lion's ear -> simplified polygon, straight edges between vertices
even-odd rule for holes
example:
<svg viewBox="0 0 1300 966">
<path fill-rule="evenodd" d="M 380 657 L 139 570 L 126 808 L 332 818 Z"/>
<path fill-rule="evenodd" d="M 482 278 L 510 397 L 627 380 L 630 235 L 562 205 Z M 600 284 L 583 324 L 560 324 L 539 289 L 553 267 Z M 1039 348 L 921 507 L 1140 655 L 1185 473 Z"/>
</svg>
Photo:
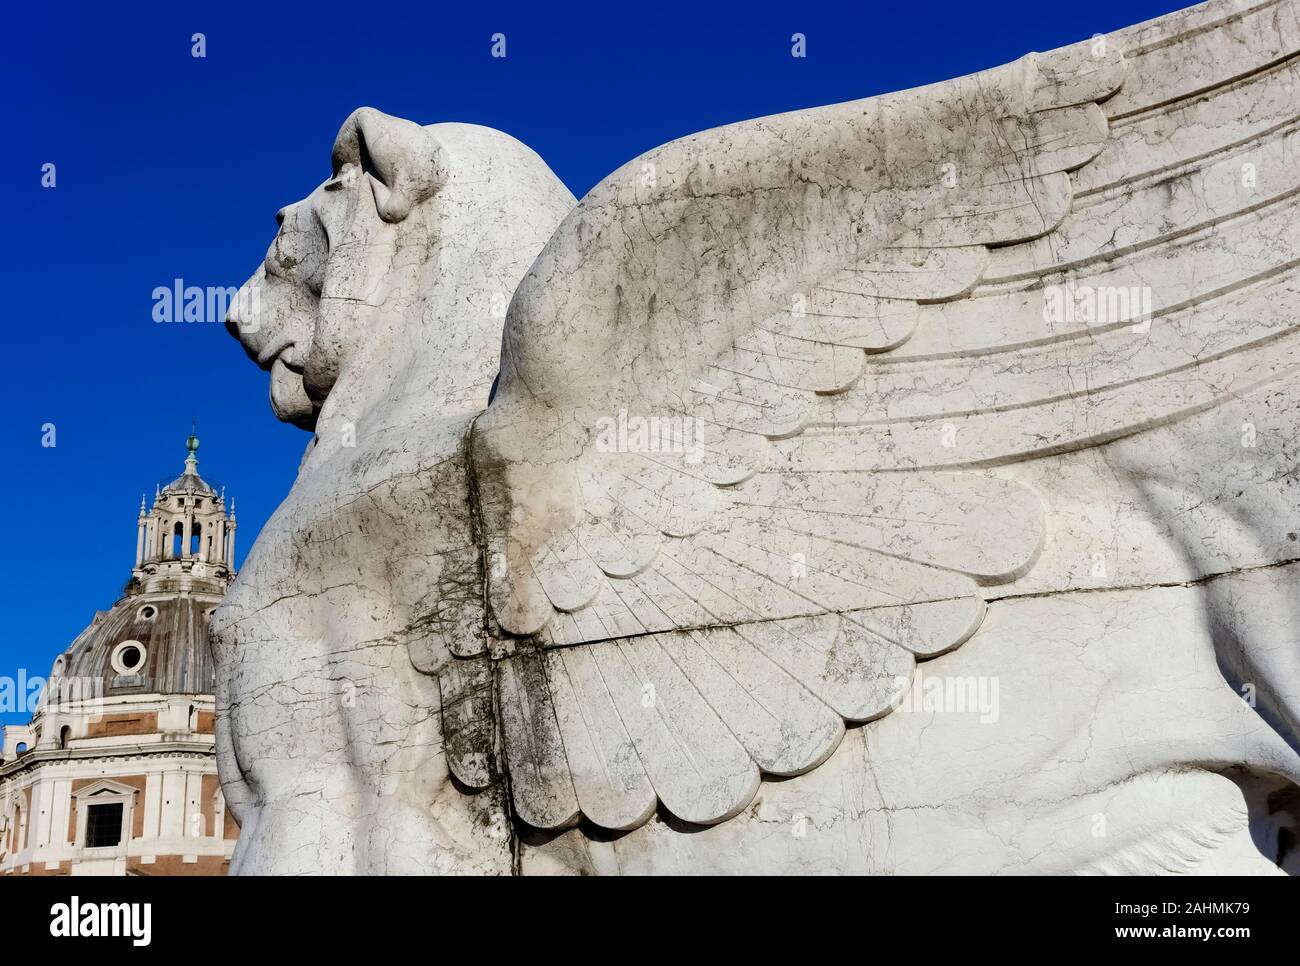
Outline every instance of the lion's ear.
<svg viewBox="0 0 1300 966">
<path fill-rule="evenodd" d="M 372 184 L 378 213 L 385 222 L 394 223 L 403 220 L 414 206 L 431 196 L 446 180 L 445 154 L 442 148 L 424 128 L 410 121 L 393 117 L 372 108 L 365 107 L 355 110 L 344 123 L 335 140 L 331 157 L 335 176 L 346 163 L 356 163 L 373 178 Z"/>
</svg>

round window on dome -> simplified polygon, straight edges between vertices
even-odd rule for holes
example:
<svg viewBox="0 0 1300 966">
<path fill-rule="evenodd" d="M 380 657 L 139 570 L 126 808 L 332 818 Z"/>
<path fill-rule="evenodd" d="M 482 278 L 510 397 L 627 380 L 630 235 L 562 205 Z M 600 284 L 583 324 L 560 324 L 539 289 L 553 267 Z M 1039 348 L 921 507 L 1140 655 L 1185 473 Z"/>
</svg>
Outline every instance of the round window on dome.
<svg viewBox="0 0 1300 966">
<path fill-rule="evenodd" d="M 139 617 L 146 620 L 153 619 L 156 615 L 157 611 L 155 607 L 151 605 L 144 605 L 139 612 Z"/>
<path fill-rule="evenodd" d="M 111 664 L 116 673 L 124 675 L 138 673 L 144 666 L 147 653 L 143 645 L 139 641 L 127 640 L 116 645 L 111 655 Z"/>
</svg>

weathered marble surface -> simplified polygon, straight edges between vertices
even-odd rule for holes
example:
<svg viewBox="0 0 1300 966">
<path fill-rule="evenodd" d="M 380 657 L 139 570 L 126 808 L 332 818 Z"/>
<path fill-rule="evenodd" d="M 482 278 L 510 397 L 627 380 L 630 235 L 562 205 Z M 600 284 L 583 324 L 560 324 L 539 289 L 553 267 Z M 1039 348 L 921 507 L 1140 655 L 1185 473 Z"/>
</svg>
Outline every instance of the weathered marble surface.
<svg viewBox="0 0 1300 966">
<path fill-rule="evenodd" d="M 1216 3 L 931 88 L 733 125 L 670 143 L 622 167 L 576 204 L 536 155 L 500 133 L 461 125 L 418 126 L 363 109 L 339 133 L 331 181 L 293 207 L 229 325 L 271 377 L 273 409 L 315 433 L 294 488 L 259 539 L 217 618 L 221 758 L 227 798 L 245 825 L 235 863 L 243 872 L 1226 872 L 1293 872 L 1300 766 L 1300 489 L 1297 183 L 1299 22 L 1294 2 Z"/>
</svg>

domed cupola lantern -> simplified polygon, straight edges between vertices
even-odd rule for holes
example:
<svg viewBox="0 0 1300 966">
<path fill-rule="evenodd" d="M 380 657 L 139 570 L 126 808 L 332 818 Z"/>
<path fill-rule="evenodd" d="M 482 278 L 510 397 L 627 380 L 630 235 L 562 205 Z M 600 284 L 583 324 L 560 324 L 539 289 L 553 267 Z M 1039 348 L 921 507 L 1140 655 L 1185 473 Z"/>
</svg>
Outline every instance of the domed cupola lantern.
<svg viewBox="0 0 1300 966">
<path fill-rule="evenodd" d="M 157 489 L 152 508 L 146 510 L 143 498 L 138 523 L 136 562 L 132 577 L 140 590 L 147 592 L 209 584 L 222 593 L 234 570 L 236 521 L 233 509 L 227 515 L 223 490 L 219 492 L 199 475 L 197 453 L 200 441 L 193 430 L 187 441 L 183 474 Z"/>
</svg>

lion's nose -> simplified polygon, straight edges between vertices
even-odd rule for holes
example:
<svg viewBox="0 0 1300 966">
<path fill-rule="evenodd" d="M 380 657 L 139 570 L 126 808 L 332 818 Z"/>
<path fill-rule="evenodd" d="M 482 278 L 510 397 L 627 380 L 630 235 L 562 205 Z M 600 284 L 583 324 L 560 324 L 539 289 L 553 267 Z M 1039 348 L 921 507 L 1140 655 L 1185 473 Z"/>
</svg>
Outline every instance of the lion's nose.
<svg viewBox="0 0 1300 966">
<path fill-rule="evenodd" d="M 261 275 L 260 271 L 242 285 L 235 298 L 228 307 L 224 320 L 227 331 L 251 353 L 255 351 L 256 333 L 260 327 L 258 323 L 258 282 Z"/>
</svg>

